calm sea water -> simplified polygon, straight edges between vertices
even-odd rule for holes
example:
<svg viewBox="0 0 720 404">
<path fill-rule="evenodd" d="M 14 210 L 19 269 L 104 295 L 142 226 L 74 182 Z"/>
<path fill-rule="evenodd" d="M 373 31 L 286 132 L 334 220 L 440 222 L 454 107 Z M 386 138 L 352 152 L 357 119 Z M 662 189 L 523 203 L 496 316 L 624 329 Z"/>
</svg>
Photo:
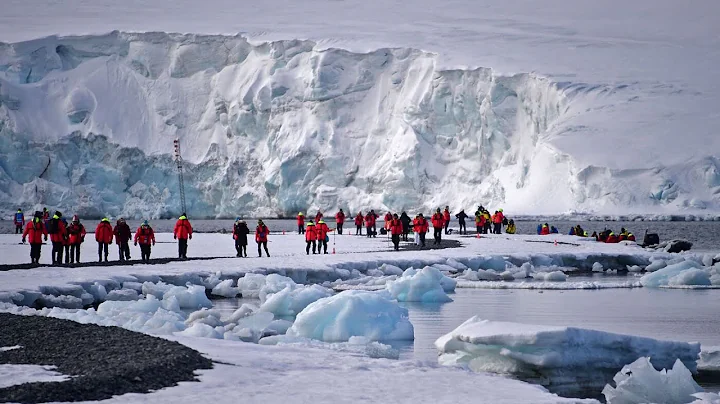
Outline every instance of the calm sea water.
<svg viewBox="0 0 720 404">
<path fill-rule="evenodd" d="M 720 251 L 720 221 L 706 222 L 660 222 L 656 221 L 640 222 L 620 222 L 616 221 L 598 222 L 570 222 L 564 221 L 550 223 L 558 228 L 561 233 L 566 234 L 571 226 L 579 224 L 591 235 L 594 230 L 599 232 L 607 228 L 619 233 L 621 226 L 636 234 L 638 241 L 642 241 L 643 235 L 646 230 L 652 233 L 658 233 L 661 241 L 676 239 L 686 239 L 693 242 L 693 251 Z M 232 232 L 233 220 L 190 220 L 197 232 Z M 298 230 L 294 220 L 267 219 L 265 222 L 272 232 L 292 232 Z M 156 232 L 171 232 L 176 220 L 155 220 L 150 222 Z M 531 221 L 517 221 L 518 234 L 536 234 L 536 227 L 539 222 Z M 10 234 L 14 232 L 14 227 L 11 221 L 0 221 L 0 233 Z M 128 220 L 129 225 L 134 229 L 140 226 L 141 220 Z M 89 221 L 85 224 L 89 231 L 93 231 L 98 221 Z M 354 230 L 354 224 L 346 222 L 345 228 Z M 452 220 L 450 228 L 457 228 L 457 220 Z M 248 220 L 248 224 L 252 227 L 256 225 L 256 220 Z M 335 221 L 328 218 L 327 222 L 332 226 Z M 468 222 L 470 232 L 473 224 Z"/>
</svg>

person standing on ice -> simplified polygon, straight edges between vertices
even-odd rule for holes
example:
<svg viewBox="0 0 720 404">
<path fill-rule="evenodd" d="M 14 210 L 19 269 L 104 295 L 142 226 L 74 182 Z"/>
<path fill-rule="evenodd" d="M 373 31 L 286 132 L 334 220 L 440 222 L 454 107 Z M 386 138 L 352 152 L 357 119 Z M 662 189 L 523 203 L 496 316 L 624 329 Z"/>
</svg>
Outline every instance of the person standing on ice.
<svg viewBox="0 0 720 404">
<path fill-rule="evenodd" d="M 484 223 L 483 232 L 485 234 L 491 233 L 491 216 L 489 212 L 490 211 L 484 210 L 483 215 L 484 219 Z"/>
<path fill-rule="evenodd" d="M 415 219 L 413 220 L 413 224 L 414 232 L 419 234 L 419 238 L 420 246 L 425 248 L 425 244 L 426 234 L 429 229 L 429 225 L 427 221 L 424 217 L 422 213 L 419 213 Z"/>
<path fill-rule="evenodd" d="M 459 233 L 462 234 L 467 234 L 466 224 L 466 220 L 469 216 L 465 213 L 463 208 L 460 213 L 459 213 L 454 216 L 458 219 L 459 225 Z"/>
<path fill-rule="evenodd" d="M 255 238 L 256 242 L 258 246 L 258 253 L 259 257 L 262 257 L 261 247 L 264 247 L 265 252 L 268 258 L 270 257 L 267 245 L 268 242 L 269 230 L 262 220 L 258 220 L 258 226 L 256 227 Z"/>
<path fill-rule="evenodd" d="M 30 244 L 30 255 L 32 264 L 39 264 L 39 259 L 40 259 L 43 236 L 46 242 L 48 239 L 48 233 L 45 225 L 42 219 L 42 214 L 40 211 L 36 211 L 32 220 L 28 222 L 22 235 L 22 243 L 24 244 L 27 240 Z"/>
<path fill-rule="evenodd" d="M 403 211 L 400 216 L 400 220 L 402 224 L 403 229 L 402 236 L 402 240 L 407 242 L 408 240 L 408 235 L 411 229 L 411 223 L 412 221 L 405 211 Z"/>
<path fill-rule="evenodd" d="M 399 251 L 400 238 L 403 233 L 403 225 L 397 214 L 394 214 L 389 226 L 389 230 L 391 234 L 391 238 L 394 246 L 394 251 Z"/>
<path fill-rule="evenodd" d="M 451 218 L 450 212 L 449 210 L 449 206 L 446 206 L 443 212 L 444 227 L 444 231 L 446 235 L 450 233 L 449 232 L 448 229 Z"/>
<path fill-rule="evenodd" d="M 70 250 L 69 233 L 68 231 L 69 225 L 66 219 L 67 218 L 62 217 L 61 220 L 65 226 L 66 230 L 63 240 L 63 244 L 64 256 L 65 264 L 69 264 L 70 262 Z"/>
<path fill-rule="evenodd" d="M 317 223 L 323 218 L 323 214 L 319 209 L 315 217 L 315 223 Z"/>
<path fill-rule="evenodd" d="M 86 235 L 86 230 L 83 224 L 80 223 L 78 215 L 74 215 L 68 228 L 68 240 L 70 248 L 69 253 L 69 263 L 80 263 L 80 247 L 83 242 Z"/>
<path fill-rule="evenodd" d="M 148 221 L 144 220 L 140 227 L 136 231 L 134 239 L 134 245 L 136 246 L 140 243 L 141 255 L 141 259 L 143 263 L 149 263 L 151 252 L 151 245 L 154 246 L 155 244 L 154 230 L 150 226 Z"/>
<path fill-rule="evenodd" d="M 237 217 L 233 229 L 233 237 L 235 241 L 236 257 L 247 257 L 247 252 L 248 236 L 250 232 L 246 222 L 239 217 Z"/>
<path fill-rule="evenodd" d="M 493 229 L 492 233 L 495 234 L 501 234 L 502 219 L 502 215 L 499 211 L 495 211 L 495 212 L 492 217 Z"/>
<path fill-rule="evenodd" d="M 321 250 L 324 250 L 324 254 L 328 254 L 328 238 L 329 238 L 328 234 L 330 230 L 326 223 L 321 219 L 317 224 L 315 229 L 318 242 L 317 250 L 319 255 L 321 252 Z"/>
<path fill-rule="evenodd" d="M 47 229 L 48 227 L 50 218 L 50 214 L 47 208 L 45 207 L 43 208 L 42 219 L 46 227 Z"/>
<path fill-rule="evenodd" d="M 433 227 L 434 233 L 434 245 L 438 245 L 441 244 L 441 238 L 443 230 L 444 224 L 443 214 L 441 212 L 440 208 L 437 208 L 436 212 L 431 218 L 431 222 Z"/>
<path fill-rule="evenodd" d="M 387 212 L 384 217 L 384 229 L 388 231 L 389 231 L 390 227 L 390 222 L 392 221 L 393 217 L 392 213 L 391 212 Z"/>
<path fill-rule="evenodd" d="M 359 212 L 356 216 L 354 220 L 356 227 L 356 235 L 362 235 L 362 229 L 364 218 L 362 212 Z"/>
<path fill-rule="evenodd" d="M 312 246 L 312 250 L 313 254 L 317 254 L 316 249 L 316 243 L 317 237 L 315 225 L 311 220 L 308 224 L 305 234 L 306 244 L 306 254 L 309 255 L 311 246 Z"/>
<path fill-rule="evenodd" d="M 23 232 L 23 228 L 25 224 L 25 220 L 24 215 L 22 211 L 22 209 L 18 209 L 14 216 L 15 231 L 15 235 Z"/>
<path fill-rule="evenodd" d="M 304 234 L 305 232 L 305 218 L 303 213 L 299 212 L 297 217 L 298 233 L 299 234 Z"/>
<path fill-rule="evenodd" d="M 52 218 L 48 223 L 48 232 L 50 235 L 50 239 L 52 243 L 52 264 L 62 264 L 62 261 L 67 229 L 61 219 L 63 213 L 56 211 Z"/>
<path fill-rule="evenodd" d="M 336 221 L 336 225 L 338 234 L 341 235 L 343 234 L 343 228 L 344 222 L 346 217 L 344 211 L 343 213 L 343 209 L 339 209 L 339 211 L 336 215 L 335 217 Z"/>
<path fill-rule="evenodd" d="M 376 237 L 376 233 L 375 229 L 377 217 L 373 209 L 365 217 L 365 223 L 366 227 L 367 235 L 368 238 L 372 237 Z"/>
<path fill-rule="evenodd" d="M 188 239 L 192 239 L 193 229 L 184 212 L 179 218 L 176 223 L 174 229 L 174 239 L 178 239 L 178 252 L 179 258 L 183 259 L 187 259 L 187 251 Z"/>
<path fill-rule="evenodd" d="M 104 261 L 108 263 L 108 248 L 113 239 L 113 228 L 109 221 L 108 217 L 103 218 L 96 228 L 95 233 L 95 238 L 98 244 L 98 262 L 103 262 L 103 253 L 104 255 Z"/>
<path fill-rule="evenodd" d="M 132 237 L 132 233 L 130 228 L 127 224 L 124 218 L 120 218 L 116 223 L 116 225 L 113 230 L 113 232 L 119 251 L 119 261 L 125 261 L 130 260 L 130 253 L 129 242 Z"/>
</svg>

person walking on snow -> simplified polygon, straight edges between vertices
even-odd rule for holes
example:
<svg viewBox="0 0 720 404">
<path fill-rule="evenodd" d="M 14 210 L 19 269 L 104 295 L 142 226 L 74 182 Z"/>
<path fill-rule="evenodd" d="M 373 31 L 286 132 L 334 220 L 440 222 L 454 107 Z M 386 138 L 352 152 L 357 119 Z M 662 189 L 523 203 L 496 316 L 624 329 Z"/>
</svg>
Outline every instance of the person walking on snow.
<svg viewBox="0 0 720 404">
<path fill-rule="evenodd" d="M 52 218 L 48 223 L 48 232 L 50 235 L 50 239 L 52 243 L 52 264 L 62 264 L 63 253 L 67 230 L 65 224 L 61 221 L 62 213 L 58 211 L 56 211 Z"/>
<path fill-rule="evenodd" d="M 127 224 L 124 218 L 120 218 L 116 223 L 116 225 L 113 230 L 113 233 L 115 237 L 116 244 L 118 245 L 119 253 L 119 261 L 125 261 L 130 260 L 130 253 L 129 242 L 132 237 L 132 233 L 130 228 Z"/>
<path fill-rule="evenodd" d="M 24 215 L 21 209 L 18 209 L 14 216 L 15 232 L 15 234 L 19 234 L 23 232 L 23 228 L 25 224 L 25 220 Z"/>
<path fill-rule="evenodd" d="M 39 259 L 40 259 L 43 236 L 46 242 L 48 239 L 48 234 L 47 229 L 42 219 L 42 212 L 36 211 L 32 220 L 28 222 L 22 235 L 22 241 L 23 245 L 27 240 L 30 245 L 30 255 L 32 264 L 39 264 Z"/>
<path fill-rule="evenodd" d="M 390 222 L 389 229 L 391 234 L 391 238 L 394 246 L 394 251 L 399 251 L 400 238 L 403 233 L 403 225 L 397 214 L 393 214 L 393 218 Z"/>
<path fill-rule="evenodd" d="M 411 229 L 411 223 L 412 221 L 405 211 L 403 211 L 400 216 L 400 220 L 402 224 L 403 230 L 402 236 L 402 240 L 407 242 L 408 240 L 408 235 Z"/>
<path fill-rule="evenodd" d="M 108 248 L 113 239 L 113 228 L 110 223 L 108 218 L 103 218 L 96 228 L 95 233 L 95 238 L 98 244 L 98 262 L 103 262 L 103 253 L 104 255 L 104 261 L 108 263 Z"/>
<path fill-rule="evenodd" d="M 467 234 L 466 224 L 466 220 L 469 216 L 465 213 L 463 208 L 460 213 L 459 213 L 454 216 L 458 219 L 459 225 L 459 233 L 462 234 Z"/>
<path fill-rule="evenodd" d="M 176 223 L 174 229 L 174 239 L 178 239 L 178 252 L 179 258 L 183 259 L 187 259 L 187 247 L 188 239 L 192 239 L 193 229 L 184 212 L 179 218 Z"/>
<path fill-rule="evenodd" d="M 370 210 L 372 211 L 366 215 L 365 218 L 365 223 L 366 227 L 367 235 L 368 238 L 372 237 L 376 237 L 376 233 L 375 228 L 376 224 L 377 216 L 374 212 L 374 210 Z"/>
<path fill-rule="evenodd" d="M 443 212 L 444 228 L 444 232 L 446 235 L 449 234 L 448 230 L 449 224 L 451 217 L 449 209 L 449 206 L 446 206 Z"/>
<path fill-rule="evenodd" d="M 385 214 L 384 219 L 384 229 L 388 231 L 389 232 L 390 227 L 390 223 L 393 219 L 393 216 L 391 212 L 389 212 Z"/>
<path fill-rule="evenodd" d="M 250 232 L 246 222 L 239 217 L 237 217 L 233 229 L 233 237 L 235 241 L 236 257 L 247 257 L 247 252 L 248 236 Z"/>
<path fill-rule="evenodd" d="M 83 242 L 86 235 L 86 230 L 83 224 L 79 222 L 79 218 L 77 215 L 73 215 L 70 225 L 68 228 L 68 240 L 70 248 L 69 253 L 69 263 L 80 263 L 80 247 Z"/>
<path fill-rule="evenodd" d="M 258 226 L 256 227 L 255 238 L 256 242 L 258 246 L 258 253 L 259 257 L 262 257 L 261 247 L 264 247 L 265 252 L 268 258 L 270 257 L 267 245 L 268 242 L 269 230 L 262 220 L 258 220 Z"/>
<path fill-rule="evenodd" d="M 305 232 L 305 218 L 303 213 L 299 212 L 297 217 L 298 233 L 299 234 L 304 234 Z"/>
<path fill-rule="evenodd" d="M 422 213 L 419 213 L 413 221 L 413 226 L 414 232 L 418 234 L 419 245 L 424 248 L 425 246 L 426 233 L 427 233 L 429 229 L 429 225 L 427 221 L 424 217 Z"/>
<path fill-rule="evenodd" d="M 317 241 L 316 229 L 314 224 L 311 220 L 307 226 L 305 235 L 306 243 L 306 254 L 309 255 L 311 246 L 312 246 L 312 250 L 313 254 L 316 254 L 316 239 Z"/>
<path fill-rule="evenodd" d="M 315 229 L 318 242 L 318 254 L 320 254 L 322 249 L 324 250 L 324 254 L 328 254 L 328 234 L 330 230 L 327 225 L 322 219 L 317 224 Z"/>
<path fill-rule="evenodd" d="M 136 246 L 140 243 L 141 255 L 141 259 L 143 263 L 149 263 L 151 252 L 151 246 L 154 246 L 155 244 L 154 230 L 150 227 L 149 223 L 146 219 L 137 230 L 134 237 L 134 245 Z"/>
<path fill-rule="evenodd" d="M 361 235 L 362 237 L 362 229 L 364 218 L 362 212 L 359 212 L 356 216 L 354 220 L 356 227 L 356 235 Z"/>
<path fill-rule="evenodd" d="M 343 227 L 346 216 L 342 209 L 340 209 L 338 213 L 337 213 L 335 217 L 336 221 L 336 225 L 338 234 L 341 235 L 343 234 Z"/>
<path fill-rule="evenodd" d="M 443 214 L 441 212 L 440 208 L 437 208 L 436 212 L 431 218 L 431 222 L 433 227 L 434 233 L 434 245 L 438 245 L 441 244 L 441 238 L 443 230 L 444 224 Z"/>
</svg>

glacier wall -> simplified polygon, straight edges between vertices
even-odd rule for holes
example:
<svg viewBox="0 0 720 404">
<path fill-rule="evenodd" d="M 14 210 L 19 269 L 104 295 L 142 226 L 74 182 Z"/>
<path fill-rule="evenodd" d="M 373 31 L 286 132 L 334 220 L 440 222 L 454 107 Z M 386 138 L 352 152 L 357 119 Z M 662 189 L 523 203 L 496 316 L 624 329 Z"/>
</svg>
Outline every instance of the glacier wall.
<svg viewBox="0 0 720 404">
<path fill-rule="evenodd" d="M 19 206 L 46 206 L 89 216 L 166 217 L 180 213 L 177 177 L 171 156 L 173 140 L 179 137 L 186 165 L 186 189 L 189 214 L 197 218 L 292 215 L 297 211 L 345 208 L 352 212 L 366 209 L 425 211 L 448 204 L 455 210 L 483 204 L 520 213 L 560 213 L 572 210 L 602 212 L 615 209 L 650 211 L 660 208 L 717 208 L 720 172 L 716 157 L 672 167 L 624 170 L 585 165 L 554 147 L 548 138 L 568 130 L 574 116 L 586 110 L 588 95 L 609 90 L 601 85 L 586 91 L 581 85 L 562 84 L 528 73 L 500 76 L 488 68 L 446 70 L 438 68 L 435 54 L 413 49 L 380 49 L 367 53 L 354 53 L 340 49 L 320 49 L 314 42 L 298 40 L 252 43 L 241 36 L 225 36 L 114 32 L 103 36 L 53 37 L 0 46 L 0 211 L 11 213 Z"/>
</svg>

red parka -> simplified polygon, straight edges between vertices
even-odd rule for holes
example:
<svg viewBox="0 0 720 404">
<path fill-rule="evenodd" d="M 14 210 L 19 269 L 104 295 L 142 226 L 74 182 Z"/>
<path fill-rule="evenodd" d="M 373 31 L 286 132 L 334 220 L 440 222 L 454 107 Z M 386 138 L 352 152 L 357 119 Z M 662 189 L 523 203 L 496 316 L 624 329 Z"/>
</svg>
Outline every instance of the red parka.
<svg viewBox="0 0 720 404">
<path fill-rule="evenodd" d="M 443 213 L 443 217 L 444 223 L 449 223 L 451 218 L 450 213 L 448 209 L 445 209 Z"/>
<path fill-rule="evenodd" d="M 305 221 L 305 219 L 304 215 L 300 213 L 297 217 L 297 223 L 300 227 L 300 225 L 304 225 Z"/>
<path fill-rule="evenodd" d="M 365 216 L 365 223 L 366 227 L 371 227 L 375 225 L 376 221 L 376 217 L 374 214 L 370 213 L 369 214 Z"/>
<path fill-rule="evenodd" d="M 127 243 L 132 237 L 131 229 L 126 222 L 120 222 L 118 221 L 115 227 L 113 232 L 115 236 L 116 244 L 120 245 L 122 243 Z"/>
<path fill-rule="evenodd" d="M 47 242 L 48 233 L 43 221 L 35 217 L 33 220 L 27 223 L 25 229 L 23 233 L 23 240 L 27 240 L 28 243 L 33 244 L 42 244 L 43 234 Z"/>
<path fill-rule="evenodd" d="M 95 231 L 95 238 L 97 242 L 110 244 L 113 239 L 113 228 L 107 219 L 103 219 L 98 225 Z"/>
<path fill-rule="evenodd" d="M 619 238 L 616 234 L 612 233 L 610 233 L 605 242 L 608 243 L 619 243 L 620 239 Z"/>
<path fill-rule="evenodd" d="M 175 238 L 182 239 L 188 239 L 188 238 L 192 239 L 192 235 L 193 231 L 192 227 L 189 221 L 185 216 L 181 216 L 176 223 L 174 229 L 174 234 Z"/>
<path fill-rule="evenodd" d="M 346 217 L 344 213 L 342 212 L 338 212 L 335 217 L 337 225 L 338 224 L 344 224 L 345 219 Z"/>
<path fill-rule="evenodd" d="M 306 241 L 316 241 L 317 239 L 316 229 L 314 224 L 308 224 L 305 231 L 305 235 Z"/>
<path fill-rule="evenodd" d="M 329 228 L 325 222 L 321 220 L 315 227 L 315 228 L 317 239 L 321 241 L 325 239 L 329 230 Z"/>
<path fill-rule="evenodd" d="M 442 228 L 444 225 L 444 221 L 443 216 L 442 214 L 438 212 L 433 215 L 431 219 L 432 225 L 435 228 Z"/>
<path fill-rule="evenodd" d="M 548 226 L 542 226 L 540 234 L 543 235 L 548 235 L 550 234 L 550 230 Z"/>
<path fill-rule="evenodd" d="M 403 229 L 402 222 L 398 219 L 394 219 L 390 221 L 390 226 L 389 228 L 392 235 L 399 235 L 403 234 Z"/>
<path fill-rule="evenodd" d="M 263 224 L 256 227 L 256 229 L 255 238 L 256 242 L 267 242 L 268 240 L 269 230 L 267 226 Z"/>
<path fill-rule="evenodd" d="M 75 244 L 79 244 L 83 242 L 86 235 L 86 230 L 83 224 L 79 223 L 72 223 L 67 227 L 68 237 L 68 243 L 71 245 Z"/>
<path fill-rule="evenodd" d="M 413 230 L 414 232 L 423 233 L 427 233 L 429 229 L 429 225 L 427 221 L 424 217 L 416 217 L 413 221 Z"/>
<path fill-rule="evenodd" d="M 140 226 L 137 230 L 134 237 L 134 244 L 148 245 L 150 244 L 155 245 L 154 231 L 151 227 L 147 226 Z"/>
<path fill-rule="evenodd" d="M 67 237 L 67 229 L 65 223 L 56 215 L 50 220 L 57 220 L 57 232 L 50 234 L 50 238 L 51 242 L 56 243 L 64 243 Z"/>
<path fill-rule="evenodd" d="M 364 218 L 362 214 L 360 212 L 354 219 L 356 227 L 357 226 L 362 226 Z"/>
</svg>

